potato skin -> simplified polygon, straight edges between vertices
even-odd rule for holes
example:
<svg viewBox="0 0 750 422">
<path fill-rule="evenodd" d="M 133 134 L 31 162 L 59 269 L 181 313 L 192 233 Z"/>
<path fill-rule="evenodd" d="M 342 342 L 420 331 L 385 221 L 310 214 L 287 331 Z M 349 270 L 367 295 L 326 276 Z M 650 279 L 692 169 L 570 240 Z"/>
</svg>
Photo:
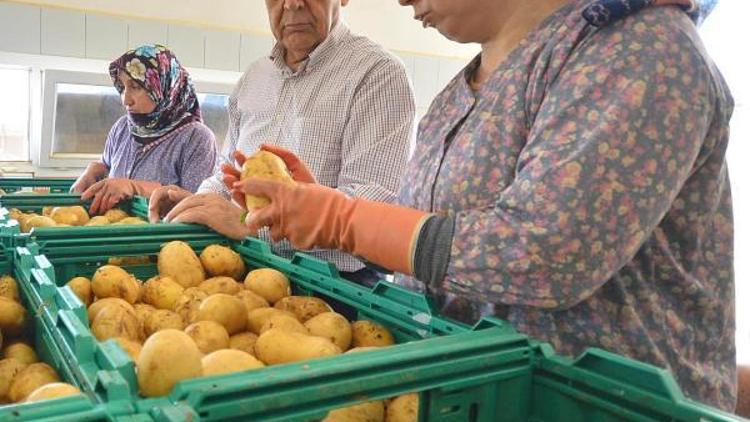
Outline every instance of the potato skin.
<svg viewBox="0 0 750 422">
<path fill-rule="evenodd" d="M 181 330 L 168 329 L 156 333 L 146 341 L 136 362 L 138 383 L 140 391 L 145 397 L 152 397 L 163 396 L 169 393 L 177 382 L 183 380 L 202 376 L 201 353 L 197 346 L 189 336 Z"/>
<path fill-rule="evenodd" d="M 230 338 L 224 326 L 214 321 L 198 321 L 187 326 L 184 331 L 191 337 L 203 354 L 208 354 L 218 350 L 230 348 Z"/>
<path fill-rule="evenodd" d="M 359 404 L 330 411 L 326 418 L 320 422 L 383 422 L 385 417 L 385 409 L 383 401 L 378 400 Z"/>
<path fill-rule="evenodd" d="M 13 277 L 9 275 L 2 275 L 0 278 L 0 296 L 1 296 L 14 301 L 19 302 L 20 300 L 17 281 Z"/>
<path fill-rule="evenodd" d="M 98 268 L 92 277 L 92 290 L 95 296 L 99 299 L 113 297 L 120 298 L 133 305 L 138 300 L 140 293 L 140 285 L 133 275 L 118 266 L 110 265 L 105 265 Z"/>
<path fill-rule="evenodd" d="M 203 376 L 209 376 L 223 374 L 261 368 L 265 366 L 264 364 L 252 355 L 242 351 L 234 349 L 225 349 L 215 351 L 203 357 L 202 362 Z"/>
<path fill-rule="evenodd" d="M 343 316 L 334 312 L 326 312 L 317 315 L 303 323 L 311 335 L 327 338 L 339 347 L 343 352 L 350 348 L 352 340 L 352 330 L 350 322 Z"/>
<path fill-rule="evenodd" d="M 229 334 L 232 335 L 244 331 L 247 325 L 247 312 L 243 303 L 240 299 L 234 296 L 219 293 L 209 296 L 200 304 L 196 317 L 198 322 L 208 320 L 215 321 L 223 325 Z"/>
<path fill-rule="evenodd" d="M 311 336 L 295 332 L 291 332 L 276 328 L 272 328 L 260 335 L 255 345 L 255 355 L 263 362 L 268 365 L 280 364 L 304 360 L 341 354 L 341 350 L 334 344 L 330 340 L 320 337 Z"/>
<path fill-rule="evenodd" d="M 70 279 L 66 284 L 81 301 L 86 307 L 90 306 L 93 300 L 93 293 L 91 281 L 85 277 L 75 277 Z"/>
<path fill-rule="evenodd" d="M 268 302 L 264 298 L 253 292 L 249 290 L 240 290 L 235 296 L 242 300 L 248 312 L 254 309 L 261 308 L 266 308 L 270 306 Z"/>
<path fill-rule="evenodd" d="M 229 348 L 243 351 L 252 355 L 255 355 L 254 347 L 258 337 L 256 334 L 249 332 L 244 332 L 233 335 L 229 339 Z"/>
<path fill-rule="evenodd" d="M 255 334 L 260 334 L 261 329 L 269 318 L 278 315 L 285 315 L 295 317 L 295 315 L 287 311 L 280 310 L 275 308 L 257 308 L 247 312 L 247 330 Z"/>
<path fill-rule="evenodd" d="M 163 246 L 158 256 L 157 263 L 159 274 L 163 276 L 168 276 L 172 278 L 185 288 L 193 287 L 198 285 L 205 280 L 205 272 L 199 259 L 193 250 L 187 243 L 180 241 L 172 241 Z"/>
<path fill-rule="evenodd" d="M 222 293 L 232 295 L 236 295 L 242 290 L 243 286 L 234 279 L 226 276 L 215 276 L 205 280 L 198 285 L 198 288 L 206 292 L 210 295 L 218 293 Z"/>
<path fill-rule="evenodd" d="M 245 264 L 240 255 L 228 247 L 220 245 L 208 245 L 200 255 L 200 260 L 204 268 L 209 275 L 213 277 L 220 276 L 230 277 L 236 280 L 242 280 L 246 270 Z"/>
<path fill-rule="evenodd" d="M 134 311 L 132 312 L 118 306 L 111 306 L 103 309 L 99 312 L 91 325 L 92 334 L 100 341 L 104 341 L 111 338 L 118 337 L 123 337 L 140 342 L 141 336 L 141 329 Z"/>
<path fill-rule="evenodd" d="M 26 309 L 19 303 L 6 297 L 0 296 L 0 329 L 4 330 L 17 330 L 23 327 L 26 317 Z"/>
<path fill-rule="evenodd" d="M 387 346 L 395 344 L 395 341 L 391 333 L 383 326 L 374 322 L 366 320 L 352 322 L 352 347 L 368 347 L 372 346 L 379 347 Z"/>
<path fill-rule="evenodd" d="M 244 180 L 251 177 L 280 182 L 292 186 L 296 184 L 289 172 L 283 160 L 275 154 L 264 150 L 260 150 L 249 156 L 243 164 L 240 179 Z M 245 195 L 246 206 L 248 210 L 253 210 L 261 208 L 271 203 L 268 198 L 251 195 Z"/>
<path fill-rule="evenodd" d="M 261 268 L 249 272 L 244 280 L 245 288 L 252 291 L 265 299 L 271 304 L 273 304 L 282 298 L 291 295 L 291 290 L 288 278 L 282 273 L 276 270 L 269 268 Z"/>
<path fill-rule="evenodd" d="M 323 300 L 319 298 L 310 296 L 287 296 L 280 299 L 274 303 L 274 308 L 285 310 L 294 313 L 301 322 L 305 322 L 316 315 L 326 312 L 331 312 L 332 308 Z"/>
<path fill-rule="evenodd" d="M 143 286 L 141 301 L 145 303 L 153 306 L 158 309 L 173 310 L 177 301 L 184 291 L 184 287 L 168 276 L 162 276 L 158 275 L 146 281 Z"/>
<path fill-rule="evenodd" d="M 388 404 L 386 409 L 385 422 L 418 422 L 419 400 L 419 395 L 416 393 L 410 393 L 399 396 L 392 400 Z"/>
<path fill-rule="evenodd" d="M 23 401 L 35 390 L 43 385 L 60 381 L 59 376 L 53 368 L 45 363 L 39 362 L 28 365 L 18 373 L 11 382 L 8 394 L 8 398 L 12 401 L 16 403 Z"/>
<path fill-rule="evenodd" d="M 81 394 L 81 391 L 76 387 L 70 384 L 61 382 L 57 382 L 44 385 L 36 389 L 27 397 L 26 402 L 34 402 L 64 397 Z"/>
<path fill-rule="evenodd" d="M 8 400 L 7 396 L 12 382 L 16 375 L 22 371 L 28 365 L 14 358 L 5 358 L 0 361 L 0 405 Z"/>
</svg>

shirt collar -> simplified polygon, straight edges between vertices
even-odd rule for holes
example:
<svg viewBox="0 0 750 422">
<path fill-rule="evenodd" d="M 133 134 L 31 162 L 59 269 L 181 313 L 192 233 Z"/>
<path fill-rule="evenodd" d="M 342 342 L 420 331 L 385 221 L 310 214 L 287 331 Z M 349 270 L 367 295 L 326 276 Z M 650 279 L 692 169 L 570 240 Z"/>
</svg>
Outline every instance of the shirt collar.
<svg viewBox="0 0 750 422">
<path fill-rule="evenodd" d="M 306 71 L 314 69 L 321 61 L 325 61 L 335 46 L 342 39 L 349 33 L 349 29 L 340 18 L 331 30 L 328 35 L 310 54 L 301 64 L 297 72 L 294 72 L 286 63 L 284 59 L 284 47 L 277 41 L 274 46 L 269 57 L 277 69 L 285 75 L 290 76 L 296 73 L 302 73 Z"/>
</svg>

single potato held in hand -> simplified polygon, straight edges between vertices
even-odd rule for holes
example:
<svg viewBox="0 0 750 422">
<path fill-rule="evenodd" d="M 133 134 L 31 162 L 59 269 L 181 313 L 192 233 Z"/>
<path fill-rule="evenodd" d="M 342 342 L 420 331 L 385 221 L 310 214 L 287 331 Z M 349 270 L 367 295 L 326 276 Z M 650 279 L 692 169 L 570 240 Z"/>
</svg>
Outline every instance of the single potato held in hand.
<svg viewBox="0 0 750 422">
<path fill-rule="evenodd" d="M 241 180 L 253 177 L 266 180 L 270 180 L 290 185 L 296 184 L 289 172 L 283 160 L 275 154 L 262 150 L 248 157 L 242 166 Z M 245 195 L 245 204 L 248 210 L 252 211 L 264 207 L 270 203 L 268 198 L 251 195 Z"/>
</svg>

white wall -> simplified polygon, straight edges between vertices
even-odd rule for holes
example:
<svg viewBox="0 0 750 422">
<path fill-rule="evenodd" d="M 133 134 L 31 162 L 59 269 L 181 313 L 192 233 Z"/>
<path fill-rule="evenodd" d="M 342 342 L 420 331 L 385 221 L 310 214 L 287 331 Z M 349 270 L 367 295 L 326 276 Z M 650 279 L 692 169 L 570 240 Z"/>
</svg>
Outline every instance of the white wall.
<svg viewBox="0 0 750 422">
<path fill-rule="evenodd" d="M 57 6 L 87 11 L 171 21 L 175 23 L 206 25 L 228 30 L 236 30 L 270 35 L 264 0 L 129 0 L 125 1 L 107 0 L 13 0 L 22 3 Z M 412 8 L 399 6 L 397 0 L 351 0 L 350 4 L 344 9 L 346 20 L 356 32 L 370 37 L 392 50 L 431 55 L 468 58 L 474 55 L 478 50 L 476 46 L 457 44 L 446 40 L 433 29 L 427 30 L 423 29 L 420 24 L 412 19 Z"/>
</svg>

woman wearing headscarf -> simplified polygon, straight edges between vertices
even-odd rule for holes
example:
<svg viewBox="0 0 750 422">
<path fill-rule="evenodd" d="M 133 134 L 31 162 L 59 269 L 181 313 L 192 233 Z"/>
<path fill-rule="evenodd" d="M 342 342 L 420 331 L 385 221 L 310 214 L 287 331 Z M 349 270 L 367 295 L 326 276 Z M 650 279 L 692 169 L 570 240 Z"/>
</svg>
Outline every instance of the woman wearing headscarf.
<svg viewBox="0 0 750 422">
<path fill-rule="evenodd" d="M 277 150 L 299 183 L 293 186 L 255 178 L 237 182 L 237 169 L 223 169 L 239 201 L 244 193 L 269 197 L 271 204 L 249 214 L 246 221 L 251 231 L 268 226 L 274 239 L 287 238 L 297 248 L 338 248 L 397 272 L 397 282 L 428 294 L 448 315 L 471 323 L 484 314 L 502 317 L 521 332 L 550 343 L 562 354 L 575 356 L 594 346 L 670 369 L 687 397 L 734 412 L 736 392 L 732 206 L 725 156 L 733 101 L 725 82 L 703 46 L 693 20 L 702 17 L 699 5 L 689 1 L 605 0 L 399 0 L 414 9 L 414 17 L 454 41 L 481 43 L 481 53 L 438 94 L 419 126 L 416 149 L 403 178 L 399 206 L 358 199 L 318 185 L 294 154 Z"/>
<path fill-rule="evenodd" d="M 203 180 L 212 174 L 215 165 L 216 151 L 214 134 L 202 121 L 199 103 L 189 75 L 171 51 L 160 45 L 144 45 L 126 53 L 110 64 L 109 73 L 122 101 L 127 113 L 115 123 L 111 129 L 100 161 L 92 162 L 71 188 L 71 192 L 82 192 L 82 200 L 93 200 L 89 211 L 94 214 L 101 213 L 115 206 L 118 202 L 136 195 L 148 196 L 153 190 L 162 185 L 177 185 L 193 193 Z"/>
</svg>

